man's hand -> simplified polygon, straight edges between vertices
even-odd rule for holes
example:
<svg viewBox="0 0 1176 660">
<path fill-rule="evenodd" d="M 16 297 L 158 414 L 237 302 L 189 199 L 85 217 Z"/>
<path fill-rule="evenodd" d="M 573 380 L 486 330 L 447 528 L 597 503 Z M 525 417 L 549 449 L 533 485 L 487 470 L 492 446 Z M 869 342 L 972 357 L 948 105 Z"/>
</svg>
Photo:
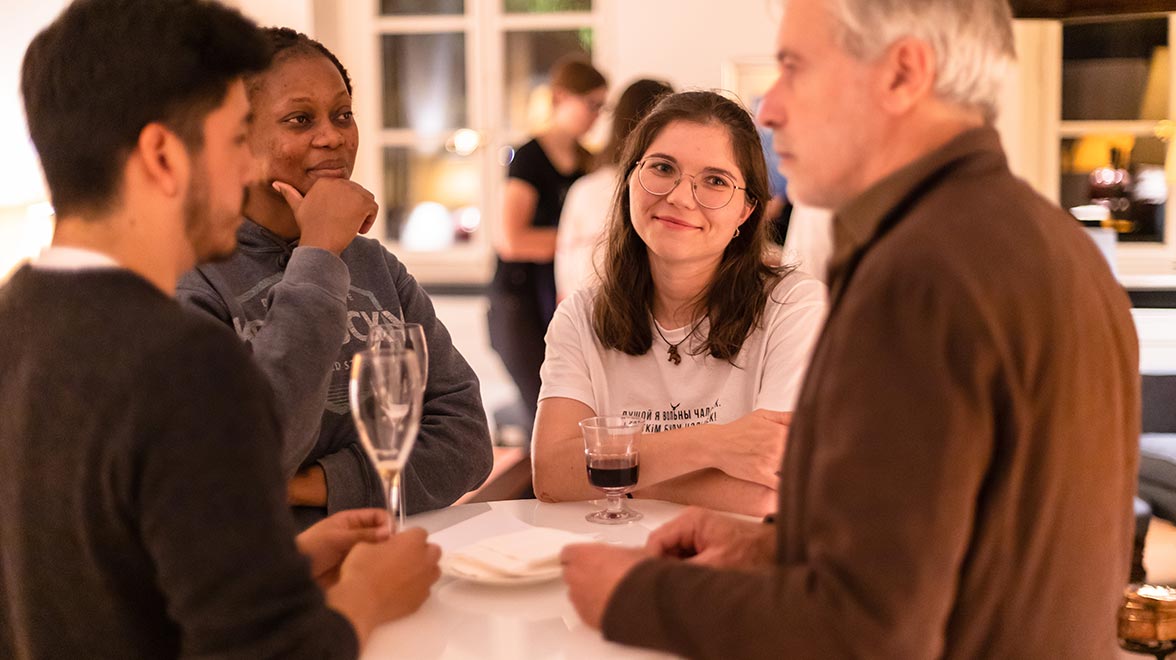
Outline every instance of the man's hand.
<svg viewBox="0 0 1176 660">
<path fill-rule="evenodd" d="M 405 616 L 417 610 L 429 595 L 431 586 L 441 576 L 438 564 L 441 555 L 439 547 L 426 542 L 427 536 L 423 529 L 413 528 L 398 533 L 380 543 L 364 543 L 356 545 L 344 560 L 340 569 L 338 582 L 326 593 L 329 605 L 348 618 L 356 632 L 362 648 L 372 630 L 379 625 Z"/>
<path fill-rule="evenodd" d="M 296 544 L 300 552 L 310 559 L 312 575 L 321 588 L 327 589 L 337 583 L 340 566 L 355 545 L 362 542 L 375 543 L 387 540 L 390 536 L 389 514 L 381 509 L 370 508 L 343 511 L 325 518 L 296 536 Z"/>
<path fill-rule="evenodd" d="M 350 180 L 338 178 L 324 178 L 316 180 L 304 196 L 292 186 L 276 180 L 272 186 L 285 200 L 292 210 L 301 234 L 299 246 L 320 247 L 338 255 L 348 246 L 358 233 L 366 233 L 374 221 L 379 207 L 373 194 Z"/>
<path fill-rule="evenodd" d="M 652 532 L 647 542 L 646 551 L 654 556 L 688 558 L 689 562 L 719 568 L 751 569 L 768 565 L 773 562 L 776 549 L 776 531 L 774 525 L 737 520 L 725 515 L 704 509 L 691 507 L 683 514 Z"/>
<path fill-rule="evenodd" d="M 306 506 L 325 507 L 327 503 L 327 489 L 325 473 L 322 467 L 316 464 L 299 471 L 287 484 L 287 495 L 288 503 L 292 506 Z"/>
<path fill-rule="evenodd" d="M 600 629 L 604 612 L 608 602 L 620 581 L 636 564 L 649 557 L 648 553 L 636 548 L 624 548 L 601 544 L 573 544 L 564 548 L 561 554 L 561 562 L 563 566 L 563 578 L 569 589 L 569 597 L 578 614 L 587 625 L 595 629 Z"/>
<path fill-rule="evenodd" d="M 715 443 L 714 465 L 730 476 L 774 489 L 778 488 L 780 470 L 791 417 L 791 413 L 758 409 L 734 421 L 721 426 L 722 441 Z"/>
</svg>

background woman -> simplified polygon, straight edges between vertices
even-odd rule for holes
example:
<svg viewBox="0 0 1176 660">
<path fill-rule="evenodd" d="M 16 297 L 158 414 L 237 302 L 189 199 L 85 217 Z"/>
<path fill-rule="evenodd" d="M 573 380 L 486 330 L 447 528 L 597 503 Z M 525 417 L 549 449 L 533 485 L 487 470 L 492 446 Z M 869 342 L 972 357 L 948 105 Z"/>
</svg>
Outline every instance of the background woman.
<svg viewBox="0 0 1176 660">
<path fill-rule="evenodd" d="M 204 266 L 184 276 L 177 293 L 180 299 L 234 328 L 251 349 L 273 387 L 284 430 L 283 467 L 290 480 L 289 499 L 303 527 L 337 510 L 384 505 L 382 486 L 362 447 L 348 407 L 348 383 L 352 354 L 365 348 L 371 326 L 398 319 L 423 325 L 429 352 L 429 374 L 419 435 L 402 481 L 409 513 L 444 507 L 483 482 L 493 464 L 490 442 L 476 375 L 452 344 L 448 331 L 436 317 L 430 300 L 398 260 L 376 241 L 355 235 L 367 231 L 378 209 L 373 194 L 350 180 L 360 136 L 352 111 L 351 83 L 343 66 L 323 45 L 291 29 L 266 30 L 276 53 L 270 68 L 246 81 L 253 118 L 248 137 L 257 165 L 256 182 L 249 190 L 235 256 L 220 264 Z"/>
<path fill-rule="evenodd" d="M 775 509 L 775 487 L 791 411 L 825 310 L 825 291 L 819 282 L 796 271 L 764 263 L 768 231 L 762 208 L 769 195 L 764 158 L 751 116 L 737 104 L 712 92 L 687 92 L 664 97 L 634 131 L 625 147 L 599 288 L 581 290 L 562 303 L 549 329 L 540 405 L 533 442 L 535 492 L 544 500 L 586 499 L 599 496 L 585 478 L 583 447 L 577 422 L 593 415 L 637 415 L 646 420 L 637 495 L 760 515 Z"/>
<path fill-rule="evenodd" d="M 600 165 L 596 170 L 576 181 L 569 190 L 563 207 L 557 234 L 557 247 L 554 261 L 557 295 L 561 300 L 594 280 L 594 254 L 599 258 L 600 252 L 596 248 L 604 231 L 609 208 L 616 186 L 617 170 L 625 140 L 633 129 L 660 97 L 673 92 L 669 83 L 648 79 L 639 79 L 628 86 L 616 102 L 608 142 L 598 157 Z"/>
<path fill-rule="evenodd" d="M 489 290 L 490 309 L 488 317 L 491 345 L 499 355 L 519 390 L 527 414 L 533 419 L 539 391 L 539 369 L 543 359 L 543 338 L 556 306 L 553 260 L 556 246 L 556 229 L 566 193 L 573 182 L 589 170 L 590 154 L 578 143 L 595 122 L 605 102 L 606 78 L 586 61 L 574 58 L 560 59 L 551 70 L 553 114 L 548 129 L 519 148 L 510 164 L 500 225 L 494 237 L 498 266 Z"/>
</svg>

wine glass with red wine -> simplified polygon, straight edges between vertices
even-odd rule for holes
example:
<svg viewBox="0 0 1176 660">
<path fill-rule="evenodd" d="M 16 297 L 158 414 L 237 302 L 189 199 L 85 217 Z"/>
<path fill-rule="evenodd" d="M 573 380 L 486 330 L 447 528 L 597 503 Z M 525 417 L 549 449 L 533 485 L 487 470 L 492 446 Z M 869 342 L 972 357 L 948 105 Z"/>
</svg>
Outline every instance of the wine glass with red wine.
<svg viewBox="0 0 1176 660">
<path fill-rule="evenodd" d="M 639 473 L 639 459 L 638 444 L 644 425 L 643 420 L 617 416 L 603 416 L 589 418 L 578 422 L 584 437 L 587 475 L 590 483 L 605 493 L 607 500 L 605 509 L 586 515 L 586 521 L 604 524 L 622 524 L 640 520 L 644 515 L 629 508 L 623 496 L 637 485 Z"/>
</svg>

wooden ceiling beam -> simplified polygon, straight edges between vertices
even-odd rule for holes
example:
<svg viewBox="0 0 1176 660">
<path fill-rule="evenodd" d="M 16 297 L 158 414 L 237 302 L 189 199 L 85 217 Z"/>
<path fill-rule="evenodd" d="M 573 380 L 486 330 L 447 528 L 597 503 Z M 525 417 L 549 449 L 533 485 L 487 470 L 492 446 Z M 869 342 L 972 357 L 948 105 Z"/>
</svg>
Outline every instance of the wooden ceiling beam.
<svg viewBox="0 0 1176 660">
<path fill-rule="evenodd" d="M 1065 18 L 1089 16 L 1102 16 L 1176 11 L 1176 0 L 1009 0 L 1016 18 Z"/>
</svg>

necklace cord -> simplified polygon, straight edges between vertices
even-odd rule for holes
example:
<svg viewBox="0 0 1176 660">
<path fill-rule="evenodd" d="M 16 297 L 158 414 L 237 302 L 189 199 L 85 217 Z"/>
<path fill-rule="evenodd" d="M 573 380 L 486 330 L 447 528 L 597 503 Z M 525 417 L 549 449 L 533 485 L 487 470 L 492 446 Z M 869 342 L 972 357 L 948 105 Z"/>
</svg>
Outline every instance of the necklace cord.
<svg viewBox="0 0 1176 660">
<path fill-rule="evenodd" d="M 708 316 L 704 315 L 699 320 L 682 339 L 672 345 L 662 332 L 655 318 L 653 319 L 654 323 L 654 327 L 659 336 L 669 347 L 667 353 L 667 360 L 676 365 L 681 363 L 681 357 L 677 347 L 682 344 L 694 334 L 705 320 Z"/>
</svg>

